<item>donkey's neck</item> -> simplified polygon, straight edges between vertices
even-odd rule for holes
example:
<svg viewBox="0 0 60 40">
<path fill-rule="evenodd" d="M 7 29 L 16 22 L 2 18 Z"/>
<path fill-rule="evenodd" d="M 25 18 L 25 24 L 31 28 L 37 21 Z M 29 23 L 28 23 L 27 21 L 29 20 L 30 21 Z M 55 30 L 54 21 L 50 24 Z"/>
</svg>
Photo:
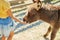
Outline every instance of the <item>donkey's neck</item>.
<svg viewBox="0 0 60 40">
<path fill-rule="evenodd" d="M 40 10 L 39 11 L 40 20 L 42 20 L 46 22 L 50 23 L 50 19 L 46 12 L 46 10 L 42 9 Z M 49 13 L 49 12 L 48 11 L 48 13 Z"/>
<path fill-rule="evenodd" d="M 56 11 L 58 10 L 52 9 L 48 8 L 50 9 L 42 8 L 38 11 L 38 12 L 41 20 L 46 21 L 44 22 L 50 23 L 52 16 L 56 13 L 58 13 Z"/>
</svg>

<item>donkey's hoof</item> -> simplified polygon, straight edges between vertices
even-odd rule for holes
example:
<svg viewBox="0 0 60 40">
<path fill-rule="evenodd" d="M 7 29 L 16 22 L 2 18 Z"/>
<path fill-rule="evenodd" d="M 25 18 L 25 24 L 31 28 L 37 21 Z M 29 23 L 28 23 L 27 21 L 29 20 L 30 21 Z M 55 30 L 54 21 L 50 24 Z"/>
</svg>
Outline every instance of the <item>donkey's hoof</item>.
<svg viewBox="0 0 60 40">
<path fill-rule="evenodd" d="M 44 35 L 45 40 L 49 40 L 49 38 L 48 38 L 45 36 Z"/>
<path fill-rule="evenodd" d="M 49 40 L 49 38 L 45 38 L 45 40 Z"/>
</svg>

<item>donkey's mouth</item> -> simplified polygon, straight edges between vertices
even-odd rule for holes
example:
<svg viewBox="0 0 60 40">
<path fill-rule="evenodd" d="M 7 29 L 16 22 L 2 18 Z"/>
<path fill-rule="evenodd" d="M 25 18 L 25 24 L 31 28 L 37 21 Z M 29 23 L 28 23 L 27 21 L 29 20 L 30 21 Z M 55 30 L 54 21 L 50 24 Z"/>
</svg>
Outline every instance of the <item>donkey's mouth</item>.
<svg viewBox="0 0 60 40">
<path fill-rule="evenodd" d="M 25 23 L 29 23 L 29 21 L 27 21 L 24 17 L 23 20 Z"/>
</svg>

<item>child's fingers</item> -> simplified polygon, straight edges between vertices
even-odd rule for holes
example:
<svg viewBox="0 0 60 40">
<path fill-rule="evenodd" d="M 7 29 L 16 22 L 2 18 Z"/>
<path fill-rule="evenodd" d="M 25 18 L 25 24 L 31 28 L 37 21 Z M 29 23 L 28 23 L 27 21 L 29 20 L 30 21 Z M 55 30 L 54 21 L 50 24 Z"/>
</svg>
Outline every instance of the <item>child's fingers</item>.
<svg viewBox="0 0 60 40">
<path fill-rule="evenodd" d="M 19 22 L 22 24 L 28 24 L 25 22 Z"/>
</svg>

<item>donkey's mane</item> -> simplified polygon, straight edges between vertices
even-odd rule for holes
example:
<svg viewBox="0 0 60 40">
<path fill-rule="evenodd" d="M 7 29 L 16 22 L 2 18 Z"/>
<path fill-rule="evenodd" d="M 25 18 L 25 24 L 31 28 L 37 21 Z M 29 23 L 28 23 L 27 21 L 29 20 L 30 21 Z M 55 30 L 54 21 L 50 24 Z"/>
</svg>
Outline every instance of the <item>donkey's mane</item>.
<svg viewBox="0 0 60 40">
<path fill-rule="evenodd" d="M 39 9 L 39 13 L 44 13 L 44 14 L 47 14 L 47 16 L 51 16 L 51 15 L 54 15 L 55 13 L 58 13 L 58 9 L 55 8 L 52 8 L 52 7 L 48 7 L 47 6 L 45 7 L 44 5 L 42 8 Z M 46 7 L 47 7 L 47 8 Z"/>
<path fill-rule="evenodd" d="M 46 5 L 42 4 L 42 6 L 38 11 L 39 14 L 42 20 L 47 20 L 48 18 L 51 22 L 51 20 L 56 20 L 54 18 L 58 19 L 57 18 L 58 14 L 58 8 L 54 6 L 49 4 L 44 4 Z M 44 16 L 45 16 L 45 17 L 44 18 Z"/>
</svg>

